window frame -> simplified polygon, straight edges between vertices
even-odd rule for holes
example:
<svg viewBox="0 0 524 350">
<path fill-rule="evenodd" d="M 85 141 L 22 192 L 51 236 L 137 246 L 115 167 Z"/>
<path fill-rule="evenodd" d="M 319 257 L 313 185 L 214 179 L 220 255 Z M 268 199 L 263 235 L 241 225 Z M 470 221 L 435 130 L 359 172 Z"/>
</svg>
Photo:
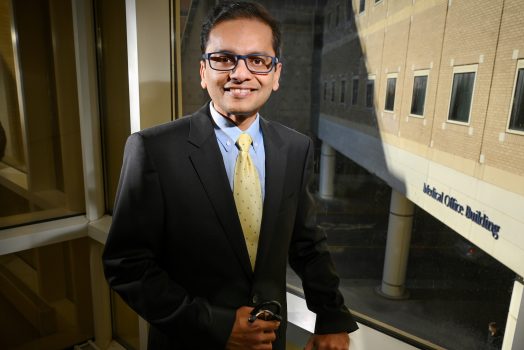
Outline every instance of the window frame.
<svg viewBox="0 0 524 350">
<path fill-rule="evenodd" d="M 409 112 L 408 117 L 421 118 L 421 119 L 425 118 L 425 114 L 426 110 L 425 106 L 427 101 L 428 88 L 429 82 L 429 76 L 430 72 L 429 68 L 424 70 L 418 70 L 413 72 L 412 86 L 411 93 L 411 102 L 409 108 Z M 415 78 L 421 76 L 425 76 L 427 77 L 426 84 L 426 88 L 424 94 L 424 103 L 423 108 L 424 112 L 422 115 L 414 114 L 411 112 L 413 101 L 414 86 Z"/>
<path fill-rule="evenodd" d="M 510 101 L 508 114 L 506 128 L 506 132 L 509 133 L 519 135 L 524 135 L 524 131 L 512 129 L 510 128 L 512 112 L 513 112 L 513 106 L 518 79 L 519 72 L 520 70 L 524 70 L 524 59 L 519 59 L 516 66 L 515 71 L 515 76 L 514 76 L 512 92 Z"/>
<path fill-rule="evenodd" d="M 393 113 L 395 112 L 395 104 L 396 96 L 397 92 L 396 89 L 398 82 L 398 72 L 394 72 L 396 73 L 391 73 L 387 74 L 386 79 L 384 106 L 383 108 L 384 112 Z M 395 83 L 393 95 L 393 105 L 392 109 L 386 109 L 387 104 L 388 90 L 389 79 L 395 79 Z"/>
<path fill-rule="evenodd" d="M 466 126 L 469 126 L 471 121 L 471 114 L 473 107 L 475 99 L 475 92 L 477 81 L 478 64 L 470 64 L 468 65 L 454 66 L 450 83 L 450 90 L 448 98 L 448 107 L 446 121 L 447 123 Z M 454 120 L 449 119 L 450 115 L 449 115 L 451 108 L 451 102 L 453 94 L 453 85 L 456 74 L 460 74 L 462 73 L 475 73 L 471 97 L 471 102 L 469 108 L 468 117 L 468 121 L 466 122 Z"/>
</svg>

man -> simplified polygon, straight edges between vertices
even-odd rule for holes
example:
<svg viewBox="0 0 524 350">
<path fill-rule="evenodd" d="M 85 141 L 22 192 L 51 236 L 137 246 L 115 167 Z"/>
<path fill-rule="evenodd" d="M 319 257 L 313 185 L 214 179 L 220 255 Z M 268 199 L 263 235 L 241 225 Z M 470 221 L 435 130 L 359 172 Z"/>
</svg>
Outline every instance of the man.
<svg viewBox="0 0 524 350">
<path fill-rule="evenodd" d="M 218 4 L 202 27 L 201 43 L 203 56 L 200 66 L 201 84 L 213 100 L 191 116 L 131 135 L 127 143 L 111 229 L 103 256 L 106 275 L 111 287 L 150 324 L 149 349 L 285 349 L 286 313 L 286 260 L 301 277 L 308 307 L 317 314 L 315 334 L 307 344 L 306 349 L 348 349 L 349 333 L 357 328 L 338 290 L 338 281 L 323 235 L 316 229 L 310 213 L 312 203 L 307 187 L 312 171 L 313 146 L 310 139 L 279 124 L 262 119 L 258 113 L 273 91 L 278 89 L 282 65 L 278 60 L 280 48 L 280 31 L 277 23 L 261 5 L 244 2 L 229 2 Z M 257 319 L 249 323 L 250 312 L 257 303 L 274 300 L 282 304 L 282 321 Z"/>
</svg>

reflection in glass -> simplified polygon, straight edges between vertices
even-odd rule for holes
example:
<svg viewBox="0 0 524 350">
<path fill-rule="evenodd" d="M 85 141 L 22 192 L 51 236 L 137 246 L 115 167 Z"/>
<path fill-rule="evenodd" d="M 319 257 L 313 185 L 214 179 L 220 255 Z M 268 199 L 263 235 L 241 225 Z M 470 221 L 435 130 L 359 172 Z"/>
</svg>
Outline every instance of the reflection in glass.
<svg viewBox="0 0 524 350">
<path fill-rule="evenodd" d="M 416 115 L 420 115 L 420 116 L 424 115 L 424 109 L 426 90 L 427 80 L 427 76 L 415 76 L 414 78 L 413 91 L 411 109 L 411 114 Z"/>
<path fill-rule="evenodd" d="M 0 91 L 0 151 L 2 151 L 0 163 L 0 228 L 52 218 L 77 214 L 84 211 L 84 195 L 81 159 L 72 20 L 71 15 L 71 4 L 66 1 L 20 1 L 0 0 Z"/>
<path fill-rule="evenodd" d="M 388 78 L 387 80 L 386 97 L 385 106 L 385 110 L 392 111 L 394 110 L 395 95 L 396 85 L 396 78 Z"/>
<path fill-rule="evenodd" d="M 374 81 L 373 79 L 369 79 L 367 82 L 366 87 L 366 107 L 371 108 L 374 106 L 374 101 L 373 103 L 374 97 Z"/>
<path fill-rule="evenodd" d="M 93 325 L 91 301 L 91 290 L 89 278 L 89 255 L 87 239 L 78 239 L 72 241 L 50 245 L 7 255 L 0 256 L 0 336 L 0 349 L 20 348 L 31 349 L 63 349 L 84 342 L 93 337 Z"/>
<path fill-rule="evenodd" d="M 450 106 L 448 118 L 450 120 L 468 123 L 472 99 L 475 76 L 475 72 L 468 72 L 466 73 L 456 73 L 454 74 Z"/>
<path fill-rule="evenodd" d="M 515 91 L 513 99 L 513 103 L 510 122 L 509 128 L 513 130 L 524 131 L 524 69 L 519 69 Z"/>
</svg>

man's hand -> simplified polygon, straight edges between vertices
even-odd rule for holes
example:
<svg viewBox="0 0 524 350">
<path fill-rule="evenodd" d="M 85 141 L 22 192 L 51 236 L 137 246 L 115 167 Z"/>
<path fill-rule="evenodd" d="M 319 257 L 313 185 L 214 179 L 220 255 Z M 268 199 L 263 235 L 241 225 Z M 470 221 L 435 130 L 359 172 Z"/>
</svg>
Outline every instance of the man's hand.
<svg viewBox="0 0 524 350">
<path fill-rule="evenodd" d="M 226 345 L 227 350 L 272 350 L 272 342 L 275 341 L 276 337 L 275 331 L 279 328 L 281 322 L 275 321 L 266 321 L 258 319 L 252 323 L 248 322 L 248 321 L 252 307 L 243 306 L 236 310 L 236 317 L 231 334 Z"/>
<path fill-rule="evenodd" d="M 345 332 L 340 333 L 332 334 L 320 334 L 322 335 L 315 334 L 311 336 L 304 350 L 348 350 L 349 348 L 350 340 L 349 335 Z"/>
</svg>

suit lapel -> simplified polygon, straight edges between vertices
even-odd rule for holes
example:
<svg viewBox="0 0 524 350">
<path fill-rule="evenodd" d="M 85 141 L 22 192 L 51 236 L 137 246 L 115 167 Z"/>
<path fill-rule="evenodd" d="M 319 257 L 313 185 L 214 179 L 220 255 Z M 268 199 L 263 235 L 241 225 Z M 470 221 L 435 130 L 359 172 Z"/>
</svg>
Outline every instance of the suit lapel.
<svg viewBox="0 0 524 350">
<path fill-rule="evenodd" d="M 280 206 L 282 196 L 286 165 L 286 154 L 281 149 L 284 144 L 281 138 L 273 128 L 269 122 L 261 118 L 260 123 L 264 139 L 266 180 L 265 178 L 265 196 L 263 210 L 263 215 L 257 255 L 257 262 L 255 268 L 255 273 L 257 270 L 257 266 L 264 266 L 264 259 L 271 259 L 271 244 L 275 231 L 275 223 Z"/>
<path fill-rule="evenodd" d="M 219 148 L 214 131 L 209 112 L 209 105 L 207 105 L 194 114 L 191 121 L 188 142 L 195 147 L 190 153 L 190 159 L 211 202 L 218 218 L 237 256 L 249 279 L 253 278 L 250 262 L 241 227 L 238 217 L 232 193 L 224 166 L 222 155 Z"/>
</svg>

